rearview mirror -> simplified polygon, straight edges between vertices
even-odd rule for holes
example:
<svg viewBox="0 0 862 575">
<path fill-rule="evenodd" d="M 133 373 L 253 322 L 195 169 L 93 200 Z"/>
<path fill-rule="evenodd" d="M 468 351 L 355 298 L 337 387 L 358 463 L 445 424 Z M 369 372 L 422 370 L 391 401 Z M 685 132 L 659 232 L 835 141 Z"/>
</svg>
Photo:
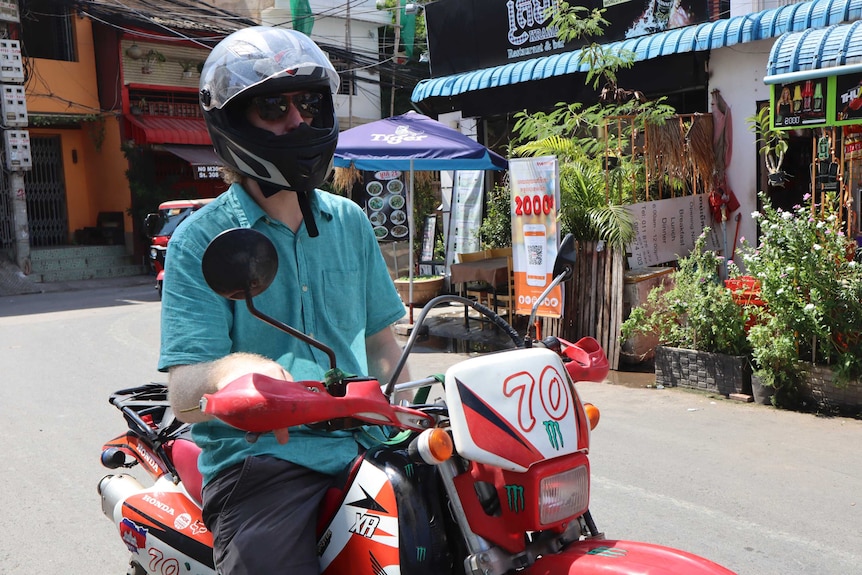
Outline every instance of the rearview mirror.
<svg viewBox="0 0 862 575">
<path fill-rule="evenodd" d="M 202 272 L 207 283 L 213 291 L 226 298 L 233 300 L 244 300 L 258 295 L 267 289 L 274 279 L 278 268 L 278 256 L 273 244 L 264 234 L 249 228 L 234 228 L 221 233 L 209 243 L 202 259 Z"/>
<path fill-rule="evenodd" d="M 160 218 L 159 213 L 149 213 L 145 218 L 144 223 L 145 233 L 147 237 L 151 238 L 155 235 L 156 231 Z"/>
<path fill-rule="evenodd" d="M 562 241 L 557 254 L 554 264 L 553 273 L 553 278 L 563 273 L 567 273 L 563 280 L 568 280 L 573 273 L 576 260 L 576 249 L 574 236 L 571 234 L 567 234 Z"/>
</svg>

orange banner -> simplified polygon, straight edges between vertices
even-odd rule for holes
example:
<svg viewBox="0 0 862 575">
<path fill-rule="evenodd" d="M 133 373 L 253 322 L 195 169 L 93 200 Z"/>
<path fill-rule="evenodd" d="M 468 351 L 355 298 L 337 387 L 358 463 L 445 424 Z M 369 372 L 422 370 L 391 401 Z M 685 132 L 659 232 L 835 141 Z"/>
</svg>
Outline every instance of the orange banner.
<svg viewBox="0 0 862 575">
<path fill-rule="evenodd" d="M 557 215 L 559 202 L 559 179 L 557 159 L 553 157 L 509 159 L 511 194 L 513 261 L 515 282 L 516 314 L 529 315 L 535 302 L 552 280 L 553 263 L 557 253 L 558 237 Z M 562 290 L 558 285 L 545 299 L 538 308 L 537 315 L 548 317 L 561 317 L 563 307 Z"/>
</svg>

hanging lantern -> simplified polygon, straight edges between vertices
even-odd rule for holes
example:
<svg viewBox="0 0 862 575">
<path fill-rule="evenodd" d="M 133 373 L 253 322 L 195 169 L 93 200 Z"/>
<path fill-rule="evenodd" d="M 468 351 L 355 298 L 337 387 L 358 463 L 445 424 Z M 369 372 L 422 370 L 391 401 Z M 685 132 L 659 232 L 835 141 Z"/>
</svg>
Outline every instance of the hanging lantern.
<svg viewBox="0 0 862 575">
<path fill-rule="evenodd" d="M 137 44 L 133 43 L 126 51 L 126 55 L 130 58 L 134 60 L 139 60 L 143 55 L 143 50 Z"/>
</svg>

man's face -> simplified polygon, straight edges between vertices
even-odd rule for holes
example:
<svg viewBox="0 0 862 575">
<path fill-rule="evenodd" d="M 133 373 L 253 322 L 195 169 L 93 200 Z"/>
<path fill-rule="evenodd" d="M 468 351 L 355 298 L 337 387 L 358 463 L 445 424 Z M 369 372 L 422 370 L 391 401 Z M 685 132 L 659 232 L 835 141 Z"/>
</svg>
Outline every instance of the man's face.
<svg viewBox="0 0 862 575">
<path fill-rule="evenodd" d="M 310 125 L 319 116 L 322 96 L 315 92 L 291 92 L 287 93 L 253 97 L 247 109 L 246 114 L 247 119 L 252 125 L 271 132 L 276 135 L 281 135 L 291 132 L 303 123 Z"/>
</svg>

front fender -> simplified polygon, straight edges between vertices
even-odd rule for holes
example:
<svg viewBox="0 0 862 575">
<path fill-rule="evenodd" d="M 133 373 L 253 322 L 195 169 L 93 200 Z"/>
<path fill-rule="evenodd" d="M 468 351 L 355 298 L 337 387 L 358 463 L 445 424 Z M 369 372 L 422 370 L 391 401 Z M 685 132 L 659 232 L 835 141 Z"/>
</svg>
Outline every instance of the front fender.
<svg viewBox="0 0 862 575">
<path fill-rule="evenodd" d="M 532 575 L 588 575 L 592 574 L 611 575 L 615 574 L 626 575 L 735 575 L 732 571 L 704 558 L 682 551 L 662 546 L 639 542 L 614 540 L 588 540 L 573 543 L 560 553 L 541 557 L 525 573 Z"/>
</svg>

